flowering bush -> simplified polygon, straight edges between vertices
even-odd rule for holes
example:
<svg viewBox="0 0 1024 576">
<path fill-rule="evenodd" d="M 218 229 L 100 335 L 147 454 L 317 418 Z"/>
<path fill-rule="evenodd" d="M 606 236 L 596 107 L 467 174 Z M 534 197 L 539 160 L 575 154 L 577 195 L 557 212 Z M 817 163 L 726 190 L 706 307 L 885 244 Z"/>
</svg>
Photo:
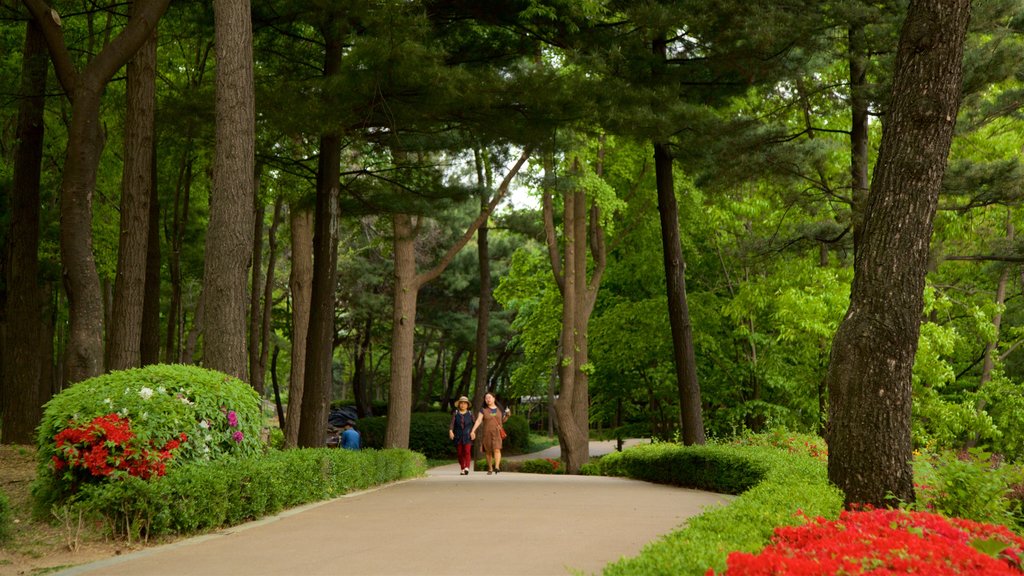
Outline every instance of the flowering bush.
<svg viewBox="0 0 1024 576">
<path fill-rule="evenodd" d="M 188 438 L 184 432 L 158 447 L 152 441 L 146 442 L 140 440 L 132 431 L 130 421 L 113 413 L 94 418 L 87 424 L 65 428 L 55 436 L 56 453 L 51 457 L 54 470 L 74 486 L 93 480 L 110 476 L 119 472 L 145 479 L 155 476 L 163 476 L 166 472 L 166 464 L 172 457 L 172 452 L 177 450 Z"/>
<path fill-rule="evenodd" d="M 735 552 L 729 555 L 725 574 L 729 576 L 868 574 L 907 574 L 1000 576 L 1021 575 L 1021 560 L 1024 540 L 1004 527 L 955 518 L 947 518 L 931 513 L 894 510 L 844 511 L 837 521 L 816 518 L 803 525 L 777 528 L 770 544 L 758 554 Z M 706 575 L 711 576 L 716 573 L 710 568 Z"/>
<path fill-rule="evenodd" d="M 153 365 L 144 368 L 113 372 L 78 383 L 62 391 L 47 403 L 37 435 L 39 470 L 34 488 L 36 512 L 46 514 L 51 505 L 74 495 L 83 481 L 94 483 L 124 477 L 113 472 L 120 470 L 143 480 L 158 475 L 174 457 L 173 462 L 208 461 L 231 456 L 254 456 L 262 451 L 260 436 L 262 421 L 259 396 L 248 384 L 222 373 L 193 366 Z"/>
</svg>

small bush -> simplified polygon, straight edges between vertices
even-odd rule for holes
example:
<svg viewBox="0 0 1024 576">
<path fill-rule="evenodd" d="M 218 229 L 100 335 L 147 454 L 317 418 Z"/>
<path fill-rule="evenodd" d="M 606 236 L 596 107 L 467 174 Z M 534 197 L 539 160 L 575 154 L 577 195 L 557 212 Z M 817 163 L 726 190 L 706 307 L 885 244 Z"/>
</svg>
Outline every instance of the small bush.
<svg viewBox="0 0 1024 576">
<path fill-rule="evenodd" d="M 411 414 L 409 449 L 419 452 L 432 459 L 449 459 L 455 457 L 455 447 L 448 435 L 451 415 L 447 413 L 428 412 Z M 504 426 L 509 436 L 503 441 L 503 454 L 523 453 L 529 445 L 529 432 L 525 418 L 518 416 L 511 416 Z M 361 418 L 356 424 L 362 436 L 362 446 L 370 448 L 383 448 L 388 417 Z"/>
<path fill-rule="evenodd" d="M 915 466 L 918 501 L 913 507 L 934 511 L 947 516 L 1003 525 L 1012 528 L 1017 526 L 1021 503 L 1014 495 L 1016 485 L 1023 480 L 1021 470 L 1014 466 L 1005 464 L 978 449 L 958 455 L 946 453 L 918 460 Z"/>
<path fill-rule="evenodd" d="M 170 533 L 187 534 L 236 524 L 270 515 L 290 507 L 331 498 L 356 490 L 420 475 L 427 469 L 422 455 L 405 450 L 368 450 L 354 451 L 319 448 L 269 452 L 262 456 L 182 464 L 163 477 L 148 482 L 134 477 L 85 486 L 75 497 L 74 503 L 88 514 L 98 514 L 105 518 L 113 535 L 135 539 Z"/>
<path fill-rule="evenodd" d="M 2 491 L 0 491 L 0 542 L 3 542 L 9 539 L 13 531 L 12 516 L 9 503 L 6 494 Z"/>
<path fill-rule="evenodd" d="M 725 570 L 727 555 L 732 551 L 757 552 L 768 542 L 777 526 L 799 524 L 801 520 L 800 512 L 813 517 L 837 518 L 844 500 L 840 491 L 828 483 L 824 462 L 811 456 L 764 446 L 711 445 L 700 447 L 685 447 L 673 444 L 653 444 L 640 446 L 602 457 L 599 462 L 604 473 L 740 495 L 727 506 L 713 509 L 688 520 L 685 527 L 644 548 L 640 555 L 609 564 L 603 572 L 609 575 L 653 574 L 678 574 L 702 576 L 710 569 Z"/>
<path fill-rule="evenodd" d="M 559 460 L 555 459 L 549 459 L 542 458 L 523 461 L 519 467 L 519 471 L 526 473 L 549 474 L 564 474 L 564 468 Z"/>
<path fill-rule="evenodd" d="M 192 461 L 207 461 L 229 456 L 253 456 L 264 449 L 260 437 L 262 422 L 259 397 L 249 385 L 225 374 L 193 366 L 175 365 L 153 365 L 144 368 L 113 372 L 75 384 L 54 397 L 46 405 L 37 436 L 39 469 L 33 489 L 37 513 L 46 514 L 52 505 L 73 495 L 81 486 L 127 475 L 140 477 L 159 476 L 175 464 Z"/>
</svg>

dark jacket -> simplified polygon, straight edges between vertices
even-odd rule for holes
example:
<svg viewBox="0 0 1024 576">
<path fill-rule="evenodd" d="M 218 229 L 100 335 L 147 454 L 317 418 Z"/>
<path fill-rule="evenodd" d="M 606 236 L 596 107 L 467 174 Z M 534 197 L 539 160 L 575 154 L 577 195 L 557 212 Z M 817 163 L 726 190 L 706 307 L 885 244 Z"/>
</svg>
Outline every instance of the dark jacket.
<svg viewBox="0 0 1024 576">
<path fill-rule="evenodd" d="M 473 444 L 470 435 L 475 422 L 473 413 L 469 411 L 461 415 L 456 409 L 453 413 L 450 425 L 450 429 L 454 434 L 454 442 L 457 444 Z"/>
</svg>

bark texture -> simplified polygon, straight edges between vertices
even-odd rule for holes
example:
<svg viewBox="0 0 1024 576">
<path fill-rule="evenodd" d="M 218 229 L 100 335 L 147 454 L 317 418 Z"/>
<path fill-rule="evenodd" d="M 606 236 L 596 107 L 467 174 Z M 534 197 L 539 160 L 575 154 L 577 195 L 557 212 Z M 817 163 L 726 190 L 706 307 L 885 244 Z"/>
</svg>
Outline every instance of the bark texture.
<svg viewBox="0 0 1024 576">
<path fill-rule="evenodd" d="M 313 267 L 313 211 L 293 206 L 290 215 L 291 245 L 291 268 L 289 282 L 289 289 L 292 300 L 292 349 L 288 404 L 285 422 L 286 446 L 295 447 L 297 443 L 304 386 L 305 364 L 312 287 Z"/>
<path fill-rule="evenodd" d="M 118 255 L 111 319 L 108 369 L 120 370 L 141 366 L 142 319 L 144 310 L 150 215 L 153 179 L 156 73 L 156 34 L 155 30 L 127 66 L 126 112 Z"/>
<path fill-rule="evenodd" d="M 40 229 L 40 183 L 44 130 L 44 103 L 48 66 L 45 41 L 38 25 L 32 21 L 27 24 L 23 55 L 17 130 L 17 145 L 14 156 L 13 188 L 10 196 L 11 220 L 9 243 L 9 264 L 6 281 L 7 290 L 6 311 L 8 333 L 4 341 L 3 391 L 0 395 L 1 442 L 5 444 L 35 444 L 35 431 L 42 414 L 42 404 L 48 396 L 48 382 L 42 386 L 40 375 L 43 359 L 41 341 L 43 321 L 38 277 L 39 265 L 38 253 Z"/>
<path fill-rule="evenodd" d="M 677 203 L 675 194 L 672 159 L 666 144 L 654 144 L 654 151 L 657 193 L 667 291 L 669 316 L 673 343 L 673 358 L 675 366 L 680 407 L 680 427 L 683 443 L 688 445 L 705 443 L 700 387 L 697 374 L 693 334 L 687 299 L 685 271 L 686 265 L 681 245 Z"/>
<path fill-rule="evenodd" d="M 857 252 L 850 306 L 834 338 L 828 375 L 829 399 L 829 479 L 845 492 L 846 504 L 892 505 L 893 500 L 914 501 L 911 461 L 911 373 L 918 342 L 932 224 L 959 104 L 964 40 L 970 12 L 970 0 L 912 1 L 900 35 L 891 98 Z"/>
<path fill-rule="evenodd" d="M 254 189 L 254 132 L 255 126 L 251 14 L 249 0 L 214 0 L 215 22 L 216 83 L 215 92 L 215 148 L 209 224 L 207 231 L 204 271 L 204 328 L 203 365 L 247 381 L 246 315 L 247 271 L 252 253 Z"/>
</svg>

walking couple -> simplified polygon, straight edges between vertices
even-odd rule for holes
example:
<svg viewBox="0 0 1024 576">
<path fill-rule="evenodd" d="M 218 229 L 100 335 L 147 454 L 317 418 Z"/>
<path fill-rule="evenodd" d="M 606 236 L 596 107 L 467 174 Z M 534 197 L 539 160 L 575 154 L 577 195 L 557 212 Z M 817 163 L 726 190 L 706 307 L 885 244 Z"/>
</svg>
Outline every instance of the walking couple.
<svg viewBox="0 0 1024 576">
<path fill-rule="evenodd" d="M 496 404 L 494 395 L 488 392 L 484 398 L 484 406 L 475 417 L 471 414 L 469 398 L 462 396 L 456 402 L 456 410 L 453 414 L 450 425 L 449 436 L 456 444 L 461 475 L 468 475 L 472 466 L 472 446 L 477 437 L 477 430 L 482 427 L 482 443 L 488 466 L 488 475 L 500 472 L 503 424 L 509 417 L 508 407 L 502 412 Z"/>
</svg>

